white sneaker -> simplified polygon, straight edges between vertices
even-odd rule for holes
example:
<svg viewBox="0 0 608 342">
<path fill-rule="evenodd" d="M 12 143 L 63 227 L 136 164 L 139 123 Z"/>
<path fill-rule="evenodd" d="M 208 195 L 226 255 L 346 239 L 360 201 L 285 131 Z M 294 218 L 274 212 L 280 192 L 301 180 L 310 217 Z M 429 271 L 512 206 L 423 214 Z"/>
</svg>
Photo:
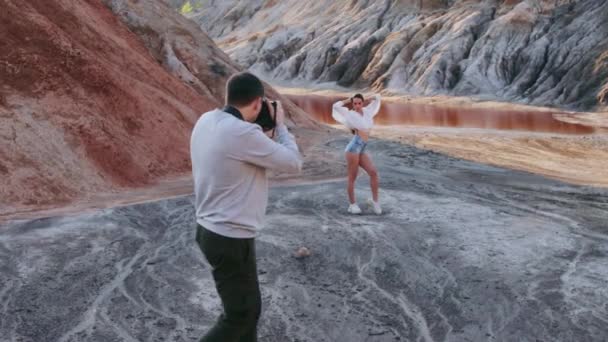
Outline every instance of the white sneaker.
<svg viewBox="0 0 608 342">
<path fill-rule="evenodd" d="M 361 214 L 362 211 L 356 203 L 352 204 L 350 204 L 348 208 L 348 212 L 352 214 Z"/>
<path fill-rule="evenodd" d="M 380 215 L 382 214 L 382 210 L 379 203 L 374 201 L 370 198 L 369 200 L 368 198 L 368 203 L 373 211 L 376 215 Z"/>
</svg>

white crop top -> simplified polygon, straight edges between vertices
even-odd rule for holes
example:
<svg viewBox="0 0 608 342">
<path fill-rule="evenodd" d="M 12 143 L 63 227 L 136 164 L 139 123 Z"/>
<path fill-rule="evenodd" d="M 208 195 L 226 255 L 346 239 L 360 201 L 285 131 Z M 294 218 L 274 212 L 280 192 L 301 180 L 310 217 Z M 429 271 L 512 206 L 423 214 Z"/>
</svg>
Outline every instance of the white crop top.
<svg viewBox="0 0 608 342">
<path fill-rule="evenodd" d="M 370 131 L 374 125 L 373 118 L 379 112 L 381 101 L 380 95 L 376 94 L 370 104 L 363 108 L 363 115 L 357 112 L 344 107 L 344 101 L 339 101 L 333 104 L 332 117 L 339 123 L 350 129 L 354 129 L 364 131 Z"/>
</svg>

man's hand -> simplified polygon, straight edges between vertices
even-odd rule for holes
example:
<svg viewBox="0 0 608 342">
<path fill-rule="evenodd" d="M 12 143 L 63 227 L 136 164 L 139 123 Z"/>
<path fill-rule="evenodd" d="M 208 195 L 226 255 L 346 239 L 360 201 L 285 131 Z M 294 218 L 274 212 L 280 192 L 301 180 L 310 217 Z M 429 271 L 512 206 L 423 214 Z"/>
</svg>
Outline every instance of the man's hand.
<svg viewBox="0 0 608 342">
<path fill-rule="evenodd" d="M 274 110 L 274 106 L 272 106 L 271 101 L 272 100 L 264 99 L 266 102 L 270 111 L 271 116 L 275 119 L 276 125 L 274 129 L 264 132 L 269 138 L 274 139 L 276 130 L 279 126 L 284 124 L 284 116 L 285 118 L 284 110 L 280 101 L 276 101 L 277 104 L 276 111 Z"/>
</svg>

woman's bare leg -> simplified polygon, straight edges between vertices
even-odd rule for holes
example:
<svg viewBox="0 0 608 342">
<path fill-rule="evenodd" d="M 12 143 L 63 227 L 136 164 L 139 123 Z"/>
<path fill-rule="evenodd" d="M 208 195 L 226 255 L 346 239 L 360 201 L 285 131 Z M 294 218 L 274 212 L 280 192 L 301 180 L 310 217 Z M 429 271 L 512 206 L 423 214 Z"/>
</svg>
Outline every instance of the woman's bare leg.
<svg viewBox="0 0 608 342">
<path fill-rule="evenodd" d="M 364 153 L 359 156 L 359 164 L 366 172 L 370 178 L 370 185 L 372 193 L 373 201 L 378 203 L 379 178 L 377 170 L 370 156 Z"/>
<path fill-rule="evenodd" d="M 355 153 L 346 152 L 347 167 L 348 181 L 347 189 L 350 205 L 356 203 L 354 188 L 355 183 L 357 176 L 360 163 L 360 154 Z"/>
</svg>

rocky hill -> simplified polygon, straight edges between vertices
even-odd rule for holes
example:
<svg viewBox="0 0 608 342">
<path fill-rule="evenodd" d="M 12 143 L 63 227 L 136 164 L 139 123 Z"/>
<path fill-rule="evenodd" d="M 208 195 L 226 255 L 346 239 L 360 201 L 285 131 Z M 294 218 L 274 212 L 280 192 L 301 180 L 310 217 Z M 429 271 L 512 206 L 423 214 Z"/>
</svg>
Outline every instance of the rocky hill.
<svg viewBox="0 0 608 342">
<path fill-rule="evenodd" d="M 190 173 L 189 140 L 192 125 L 204 111 L 223 105 L 225 79 L 240 69 L 197 26 L 160 1 L 109 0 L 105 1 L 38 0 L 23 2 L 0 0 L 0 153 L 0 214 L 61 204 L 103 193 L 147 185 L 166 177 Z M 315 127 L 310 118 L 289 105 L 292 126 Z"/>
<path fill-rule="evenodd" d="M 295 0 L 197 0 L 190 1 L 192 9 L 187 15 L 201 25 L 235 61 L 247 68 L 265 73 L 267 78 L 282 81 L 298 81 L 305 84 L 335 82 L 340 86 L 355 88 L 371 87 L 399 94 L 472 96 L 540 105 L 551 105 L 582 109 L 608 104 L 608 0 L 402 0 L 398 1 L 338 0 L 301 1 Z M 185 1 L 171 1 L 175 7 L 182 5 Z"/>
</svg>

